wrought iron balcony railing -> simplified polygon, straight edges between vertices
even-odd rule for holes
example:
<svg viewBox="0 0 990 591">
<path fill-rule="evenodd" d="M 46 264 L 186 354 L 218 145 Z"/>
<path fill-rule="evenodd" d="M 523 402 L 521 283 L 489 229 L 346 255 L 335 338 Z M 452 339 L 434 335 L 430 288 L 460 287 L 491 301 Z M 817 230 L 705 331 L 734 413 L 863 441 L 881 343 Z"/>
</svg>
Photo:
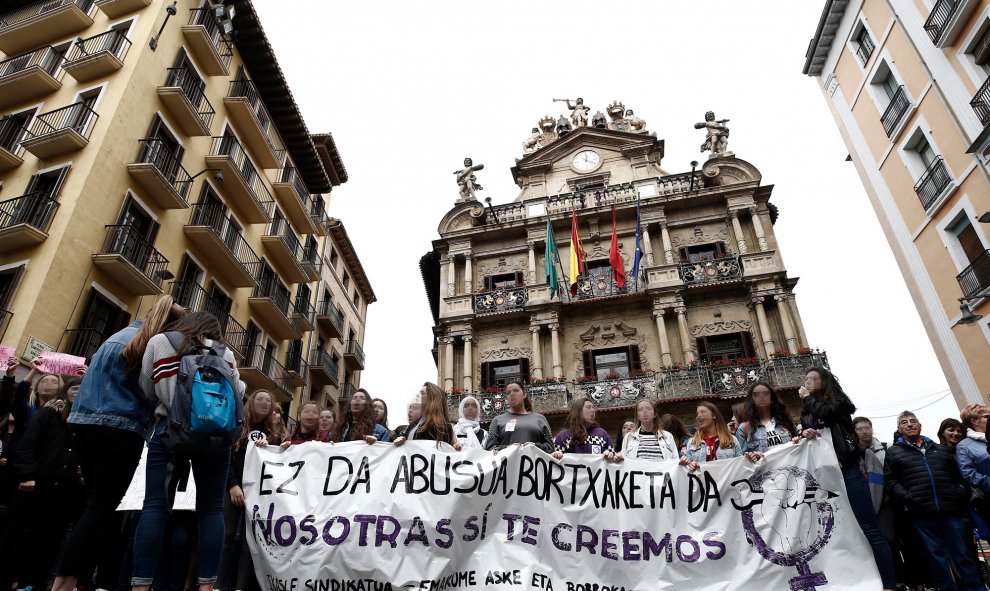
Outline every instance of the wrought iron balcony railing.
<svg viewBox="0 0 990 591">
<path fill-rule="evenodd" d="M 528 289 L 524 286 L 519 286 L 508 288 L 491 290 L 481 293 L 475 294 L 474 298 L 475 302 L 475 313 L 479 315 L 495 314 L 525 309 L 524 308 L 528 300 Z"/>
<path fill-rule="evenodd" d="M 687 286 L 696 285 L 721 283 L 741 279 L 742 271 L 738 256 L 728 256 L 714 259 L 684 263 L 680 265 L 681 278 Z"/>
<path fill-rule="evenodd" d="M 185 67 L 167 68 L 167 75 L 164 87 L 176 87 L 181 89 L 182 93 L 192 106 L 199 118 L 206 127 L 210 128 L 215 115 L 215 110 L 205 95 L 205 85 L 197 74 Z"/>
<path fill-rule="evenodd" d="M 338 334 L 342 334 L 344 327 L 344 316 L 342 311 L 333 304 L 332 300 L 323 300 L 317 304 L 317 315 L 330 318 L 331 322 L 336 329 Z"/>
<path fill-rule="evenodd" d="M 148 138 L 140 140 L 141 146 L 137 162 L 153 164 L 160 173 L 183 199 L 187 198 L 192 182 L 191 175 L 182 165 L 180 161 L 172 151 L 171 146 L 159 138 Z"/>
<path fill-rule="evenodd" d="M 347 340 L 345 343 L 344 355 L 354 356 L 363 367 L 365 360 L 365 354 L 361 345 L 357 340 Z"/>
<path fill-rule="evenodd" d="M 129 224 L 106 225 L 107 233 L 100 254 L 111 254 L 120 255 L 130 263 L 157 286 L 161 286 L 163 272 L 167 269 L 168 261 L 153 245 L 139 229 Z"/>
<path fill-rule="evenodd" d="M 284 317 L 288 319 L 290 314 L 290 295 L 287 289 L 282 288 L 278 280 L 273 277 L 267 277 L 259 280 L 258 285 L 254 291 L 253 297 L 267 298 L 271 300 L 274 304 L 282 313 Z"/>
<path fill-rule="evenodd" d="M 0 32 L 7 27 L 13 26 L 45 13 L 67 5 L 74 4 L 80 8 L 84 13 L 88 13 L 94 3 L 94 0 L 43 0 L 28 5 L 20 9 L 16 10 L 0 15 Z"/>
<path fill-rule="evenodd" d="M 89 360 L 99 348 L 112 334 L 94 328 L 82 327 L 65 330 L 68 340 L 68 345 L 65 352 L 76 356 L 83 357 Z"/>
<path fill-rule="evenodd" d="M 292 255 L 294 259 L 301 264 L 304 260 L 303 246 L 292 230 L 290 225 L 286 219 L 282 218 L 275 218 L 272 222 L 266 235 L 280 237 L 285 246 Z"/>
<path fill-rule="evenodd" d="M 970 103 L 981 123 L 985 126 L 990 125 L 990 76 L 987 79 L 976 93 Z"/>
<path fill-rule="evenodd" d="M 260 269 L 261 259 L 245 240 L 240 230 L 230 220 L 227 209 L 222 203 L 212 202 L 201 202 L 193 205 L 190 221 L 190 226 L 205 226 L 211 228 L 233 255 L 248 271 L 252 276 L 256 276 Z"/>
<path fill-rule="evenodd" d="M 193 281 L 177 281 L 171 283 L 170 294 L 178 304 L 192 311 L 203 311 L 213 314 L 220 321 L 225 346 L 239 356 L 243 358 L 245 354 L 246 334 L 246 328 L 236 321 L 229 313 L 226 305 L 216 300 L 200 285 Z"/>
<path fill-rule="evenodd" d="M 243 365 L 244 368 L 254 368 L 261 372 L 274 386 L 280 389 L 284 395 L 291 398 L 290 389 L 287 384 L 288 378 L 286 370 L 284 366 L 276 360 L 274 356 L 268 353 L 264 347 L 260 345 L 256 345 L 248 348 L 245 353 L 245 357 Z"/>
<path fill-rule="evenodd" d="M 45 192 L 37 191 L 0 202 L 0 230 L 22 224 L 34 227 L 42 232 L 47 232 L 59 204 L 56 199 Z"/>
<path fill-rule="evenodd" d="M 333 358 L 329 352 L 315 348 L 311 353 L 309 363 L 312 366 L 320 366 L 332 380 L 336 385 L 339 375 L 339 362 Z"/>
<path fill-rule="evenodd" d="M 209 5 L 199 8 L 191 9 L 190 25 L 198 25 L 204 27 L 224 67 L 228 69 L 233 53 L 233 45 L 224 33 L 216 19 L 214 11 Z"/>
<path fill-rule="evenodd" d="M 960 0 L 937 0 L 924 25 L 925 30 L 934 44 L 938 45 L 947 28 L 947 26 L 958 7 Z"/>
<path fill-rule="evenodd" d="M 862 64 L 866 65 L 875 49 L 875 45 L 869 35 L 863 34 L 857 42 L 856 54 Z"/>
<path fill-rule="evenodd" d="M 906 114 L 910 106 L 910 102 L 906 93 L 905 87 L 901 85 L 892 97 L 888 106 L 881 118 L 881 122 L 887 136 L 891 137 Z"/>
<path fill-rule="evenodd" d="M 315 321 L 316 309 L 308 299 L 297 295 L 294 300 L 293 309 L 294 314 L 305 319 L 312 325 Z"/>
<path fill-rule="evenodd" d="M 37 66 L 53 77 L 57 77 L 59 68 L 65 60 L 65 55 L 50 46 L 46 46 L 27 53 L 8 58 L 0 62 L 0 82 L 5 77 L 19 73 L 29 68 Z"/>
<path fill-rule="evenodd" d="M 0 119 L 0 149 L 3 149 L 17 157 L 21 157 L 24 151 L 23 147 L 20 143 L 25 133 L 20 121 L 11 117 L 4 117 Z"/>
<path fill-rule="evenodd" d="M 349 399 L 357 391 L 357 387 L 350 383 L 346 383 L 341 390 L 339 398 L 342 399 Z"/>
<path fill-rule="evenodd" d="M 84 138 L 88 140 L 99 115 L 85 102 L 79 102 L 68 106 L 36 116 L 27 130 L 27 139 L 33 139 L 40 138 L 54 134 L 61 131 L 74 130 Z"/>
<path fill-rule="evenodd" d="M 300 201 L 304 206 L 308 206 L 309 196 L 309 192 L 301 176 L 295 167 L 291 166 L 285 166 L 280 170 L 279 177 L 279 182 L 292 185 Z"/>
<path fill-rule="evenodd" d="M 965 269 L 957 276 L 957 280 L 965 298 L 972 299 L 990 290 L 990 250 L 987 250 L 979 256 Z"/>
<path fill-rule="evenodd" d="M 248 157 L 242 145 L 232 134 L 212 138 L 211 155 L 228 156 L 235 164 L 242 179 L 254 194 L 254 198 L 270 218 L 274 206 L 274 199 L 262 180 L 261 176 Z"/>
<path fill-rule="evenodd" d="M 111 53 L 123 62 L 132 42 L 126 36 L 123 31 L 116 29 L 111 30 L 85 39 L 79 39 L 74 42 L 67 53 L 65 60 L 69 64 L 105 51 Z"/>
<path fill-rule="evenodd" d="M 950 184 L 952 180 L 947 167 L 942 157 L 937 157 L 929 166 L 915 186 L 915 190 L 924 208 L 927 210 L 932 207 Z"/>
<path fill-rule="evenodd" d="M 266 142 L 273 152 L 280 153 L 280 148 L 276 145 L 276 141 L 271 137 L 272 123 L 272 119 L 262 101 L 259 93 L 256 87 L 250 79 L 231 80 L 227 97 L 243 97 L 247 101 L 255 115 L 265 137 Z"/>
</svg>

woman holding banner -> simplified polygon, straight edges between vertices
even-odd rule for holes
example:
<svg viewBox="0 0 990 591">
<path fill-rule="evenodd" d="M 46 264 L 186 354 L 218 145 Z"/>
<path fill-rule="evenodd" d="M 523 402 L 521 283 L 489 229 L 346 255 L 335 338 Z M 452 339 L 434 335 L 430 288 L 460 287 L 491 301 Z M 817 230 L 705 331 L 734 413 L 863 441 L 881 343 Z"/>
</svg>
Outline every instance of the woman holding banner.
<svg viewBox="0 0 990 591">
<path fill-rule="evenodd" d="M 296 426 L 291 436 L 280 444 L 283 448 L 311 441 L 326 441 L 320 437 L 320 422 L 321 408 L 315 401 L 307 401 L 299 409 L 296 422 Z M 258 445 L 264 445 L 262 442 Z"/>
<path fill-rule="evenodd" d="M 636 406 L 636 419 L 634 429 L 626 435 L 622 447 L 622 455 L 626 458 L 654 460 L 679 460 L 679 444 L 672 433 L 663 429 L 656 417 L 656 408 L 653 400 L 639 400 Z"/>
<path fill-rule="evenodd" d="M 600 427 L 596 421 L 596 410 L 592 401 L 586 398 L 578 398 L 571 406 L 565 428 L 559 432 L 554 441 L 554 448 L 553 457 L 559 460 L 563 458 L 564 454 L 585 454 L 600 455 L 611 460 L 617 459 L 611 438 L 605 430 Z"/>
<path fill-rule="evenodd" d="M 346 411 L 338 419 L 334 425 L 331 435 L 332 442 L 364 441 L 370 445 L 380 441 L 387 442 L 388 438 L 386 429 L 376 422 L 376 414 L 369 395 L 365 390 L 360 389 L 351 395 Z"/>
<path fill-rule="evenodd" d="M 771 447 L 791 441 L 797 432 L 789 413 L 770 384 L 760 381 L 751 386 L 743 403 L 742 422 L 739 426 L 736 435 L 748 459 L 755 462 Z"/>
<path fill-rule="evenodd" d="M 488 450 L 498 451 L 514 444 L 531 444 L 549 454 L 555 450 L 552 433 L 549 423 L 543 415 L 533 412 L 533 406 L 521 380 L 512 380 L 505 385 L 505 393 L 509 409 L 492 420 L 484 446 Z"/>
<path fill-rule="evenodd" d="M 698 403 L 696 419 L 697 430 L 687 443 L 684 455 L 692 464 L 692 468 L 696 469 L 696 464 L 719 460 L 734 458 L 742 455 L 742 448 L 736 439 L 731 433 L 719 409 L 712 403 L 706 401 Z"/>
<path fill-rule="evenodd" d="M 456 437 L 462 448 L 482 448 L 486 437 L 487 433 L 480 425 L 480 405 L 477 399 L 472 396 L 466 396 L 459 402 L 459 418 L 454 428 Z"/>
<path fill-rule="evenodd" d="M 888 545 L 878 524 L 867 482 L 859 466 L 862 450 L 858 443 L 852 423 L 852 416 L 856 411 L 856 407 L 842 389 L 836 377 L 828 370 L 822 367 L 816 367 L 807 372 L 805 383 L 799 390 L 799 395 L 803 400 L 801 419 L 802 428 L 801 437 L 811 439 L 819 436 L 818 428 L 830 428 L 833 446 L 843 474 L 848 500 L 855 516 L 872 548 L 874 556 L 885 590 L 893 590 L 895 586 L 895 574 L 893 558 Z M 800 442 L 800 438 L 794 438 L 795 443 Z"/>
<path fill-rule="evenodd" d="M 394 445 L 401 445 L 409 439 L 435 441 L 438 448 L 441 443 L 446 443 L 459 451 L 461 447 L 454 435 L 454 429 L 448 418 L 446 402 L 444 394 L 436 384 L 428 383 L 421 389 L 420 399 L 421 405 L 421 417 L 409 426 L 405 436 L 396 437 Z"/>
</svg>

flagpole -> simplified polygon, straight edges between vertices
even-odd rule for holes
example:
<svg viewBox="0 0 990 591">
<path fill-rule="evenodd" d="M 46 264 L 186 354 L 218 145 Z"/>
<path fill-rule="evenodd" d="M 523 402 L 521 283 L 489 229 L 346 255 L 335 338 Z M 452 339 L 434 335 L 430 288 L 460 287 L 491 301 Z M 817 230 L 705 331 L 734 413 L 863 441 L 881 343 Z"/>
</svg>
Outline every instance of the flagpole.
<svg viewBox="0 0 990 591">
<path fill-rule="evenodd" d="M 568 277 L 564 274 L 562 264 L 560 260 L 559 252 L 555 240 L 554 247 L 554 252 L 558 269 L 560 272 L 560 277 Z M 568 299 L 570 299 L 570 286 L 568 282 L 566 293 L 568 294 Z M 547 220 L 552 229 L 552 223 L 549 214 L 547 214 Z M 559 295 L 561 291 L 558 278 L 557 291 Z"/>
</svg>

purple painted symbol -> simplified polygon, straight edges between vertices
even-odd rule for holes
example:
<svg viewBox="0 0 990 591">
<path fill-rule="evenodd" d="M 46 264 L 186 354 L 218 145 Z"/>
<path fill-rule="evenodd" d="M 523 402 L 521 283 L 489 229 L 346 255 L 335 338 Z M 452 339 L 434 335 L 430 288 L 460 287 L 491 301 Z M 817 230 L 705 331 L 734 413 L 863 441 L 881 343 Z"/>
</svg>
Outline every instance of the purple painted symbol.
<svg viewBox="0 0 990 591">
<path fill-rule="evenodd" d="M 736 487 L 731 503 L 742 513 L 742 521 L 748 542 L 755 547 L 763 558 L 777 565 L 797 568 L 799 574 L 789 580 L 791 591 L 815 591 L 829 582 L 823 572 L 811 572 L 809 563 L 825 546 L 831 537 L 835 521 L 834 510 L 829 501 L 839 495 L 821 488 L 811 472 L 792 466 L 787 466 L 757 473 L 752 478 L 735 481 L 731 486 L 746 485 L 748 492 Z"/>
</svg>

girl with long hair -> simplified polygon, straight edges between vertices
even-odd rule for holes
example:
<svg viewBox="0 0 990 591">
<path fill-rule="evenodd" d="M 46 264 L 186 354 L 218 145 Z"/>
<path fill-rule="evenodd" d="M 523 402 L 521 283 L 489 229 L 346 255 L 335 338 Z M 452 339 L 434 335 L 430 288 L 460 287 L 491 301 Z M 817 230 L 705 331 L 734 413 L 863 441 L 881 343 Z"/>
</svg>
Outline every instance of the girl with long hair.
<svg viewBox="0 0 990 591">
<path fill-rule="evenodd" d="M 168 500 L 169 467 L 177 456 L 168 448 L 166 427 L 168 412 L 178 385 L 178 375 L 173 369 L 189 351 L 209 348 L 218 351 L 222 349 L 224 358 L 231 368 L 237 397 L 243 395 L 244 385 L 239 378 L 232 352 L 215 343 L 221 338 L 221 327 L 216 317 L 206 312 L 193 312 L 166 327 L 167 332 L 176 332 L 182 337 L 179 348 L 173 346 L 167 334 L 159 334 L 149 340 L 141 371 L 141 383 L 148 395 L 159 401 L 155 413 L 159 419 L 148 447 L 145 496 L 141 518 L 135 535 L 134 556 L 131 585 L 134 591 L 147 591 L 153 581 L 169 511 Z M 199 591 L 212 591 L 219 571 L 219 556 L 224 542 L 223 501 L 230 458 L 230 449 L 212 447 L 182 452 L 182 457 L 190 461 L 196 485 L 196 513 L 199 536 Z"/>
<path fill-rule="evenodd" d="M 325 408 L 320 411 L 319 418 L 319 434 L 318 439 L 325 442 L 330 440 L 330 433 L 334 423 L 336 420 L 336 414 L 331 408 Z"/>
<path fill-rule="evenodd" d="M 224 591 L 235 589 L 246 590 L 253 579 L 253 567 L 248 549 L 245 522 L 245 497 L 242 478 L 245 459 L 248 446 L 262 441 L 278 445 L 282 440 L 276 425 L 274 398 L 269 391 L 260 388 L 250 394 L 244 406 L 244 422 L 241 435 L 232 448 L 231 464 L 227 477 L 228 494 L 224 499 L 224 543 L 219 564 L 218 587 Z"/>
<path fill-rule="evenodd" d="M 823 367 L 815 367 L 807 372 L 805 382 L 798 392 L 803 401 L 803 410 L 801 415 L 802 437 L 812 439 L 819 436 L 819 429 L 829 428 L 832 436 L 832 444 L 842 470 L 848 499 L 854 514 L 872 548 L 884 589 L 891 590 L 895 588 L 894 564 L 891 552 L 878 523 L 869 487 L 860 467 L 863 450 L 858 441 L 851 419 L 857 408 L 843 390 L 837 378 L 828 370 Z"/>
<path fill-rule="evenodd" d="M 481 448 L 488 433 L 480 425 L 480 404 L 474 396 L 465 396 L 459 403 L 458 413 L 459 417 L 454 429 L 458 443 L 464 448 Z"/>
<path fill-rule="evenodd" d="M 388 434 L 384 427 L 376 422 L 376 415 L 369 396 L 365 390 L 359 389 L 351 396 L 345 411 L 337 420 L 332 429 L 331 437 L 333 442 L 364 441 L 369 444 L 388 441 Z"/>
<path fill-rule="evenodd" d="M 290 438 L 282 442 L 282 448 L 292 445 L 296 445 L 310 441 L 321 441 L 319 425 L 321 410 L 319 404 L 313 401 L 307 401 L 300 406 L 297 417 L 295 428 Z"/>
<path fill-rule="evenodd" d="M 698 464 L 713 461 L 733 458 L 742 455 L 742 449 L 737 440 L 731 433 L 723 416 L 715 405 L 706 401 L 697 404 L 696 424 L 697 430 L 688 441 L 684 455 L 691 463 L 691 468 L 696 469 Z"/>
<path fill-rule="evenodd" d="M 770 384 L 760 381 L 751 386 L 743 403 L 741 421 L 736 435 L 747 457 L 752 461 L 758 461 L 770 447 L 790 442 L 797 432 L 789 413 Z"/>
<path fill-rule="evenodd" d="M 596 423 L 596 410 L 593 402 L 586 398 L 579 398 L 572 403 L 566 422 L 565 428 L 558 433 L 554 440 L 554 448 L 553 457 L 559 460 L 563 458 L 564 454 L 585 454 L 600 455 L 610 460 L 617 459 L 613 446 L 612 440 L 608 433 Z"/>
<path fill-rule="evenodd" d="M 636 406 L 636 417 L 633 430 L 626 435 L 622 445 L 622 454 L 625 458 L 642 459 L 657 461 L 662 460 L 681 460 L 679 453 L 680 446 L 674 435 L 669 431 L 663 428 L 656 415 L 656 406 L 653 400 L 640 400 Z"/>
<path fill-rule="evenodd" d="M 382 398 L 375 398 L 371 401 L 376 414 L 376 422 L 385 428 L 388 435 L 388 440 L 395 440 L 395 433 L 389 428 L 388 421 L 388 409 L 387 404 Z"/>
<path fill-rule="evenodd" d="M 79 577 L 91 573 L 97 561 L 109 546 L 111 536 L 120 531 L 123 515 L 116 510 L 129 485 L 140 458 L 154 419 L 154 406 L 142 390 L 139 383 L 142 362 L 148 342 L 168 324 L 184 316 L 188 311 L 173 302 L 171 296 L 162 296 L 148 311 L 143 320 L 138 320 L 110 337 L 94 354 L 74 401 L 68 420 L 75 432 L 75 447 L 85 479 L 81 501 L 84 505 L 83 513 L 75 524 L 64 547 L 52 591 L 74 591 Z M 109 588 L 110 582 L 104 581 L 99 587 Z"/>
<path fill-rule="evenodd" d="M 692 434 L 682 420 L 675 415 L 667 413 L 663 415 L 659 418 L 659 422 L 660 428 L 672 434 L 679 450 L 683 450 Z"/>
<path fill-rule="evenodd" d="M 533 412 L 532 403 L 521 380 L 511 380 L 505 384 L 505 392 L 508 410 L 491 420 L 489 432 L 484 445 L 485 449 L 497 451 L 514 444 L 534 445 L 548 454 L 554 451 L 553 438 L 549 423 L 543 415 Z"/>
<path fill-rule="evenodd" d="M 433 384 L 429 383 L 422 388 L 420 398 L 422 416 L 414 424 L 410 425 L 406 436 L 396 438 L 394 445 L 402 445 L 407 439 L 435 441 L 437 449 L 442 442 L 452 446 L 459 451 L 461 447 L 454 435 L 454 429 L 448 418 L 446 402 L 443 392 Z"/>
</svg>

